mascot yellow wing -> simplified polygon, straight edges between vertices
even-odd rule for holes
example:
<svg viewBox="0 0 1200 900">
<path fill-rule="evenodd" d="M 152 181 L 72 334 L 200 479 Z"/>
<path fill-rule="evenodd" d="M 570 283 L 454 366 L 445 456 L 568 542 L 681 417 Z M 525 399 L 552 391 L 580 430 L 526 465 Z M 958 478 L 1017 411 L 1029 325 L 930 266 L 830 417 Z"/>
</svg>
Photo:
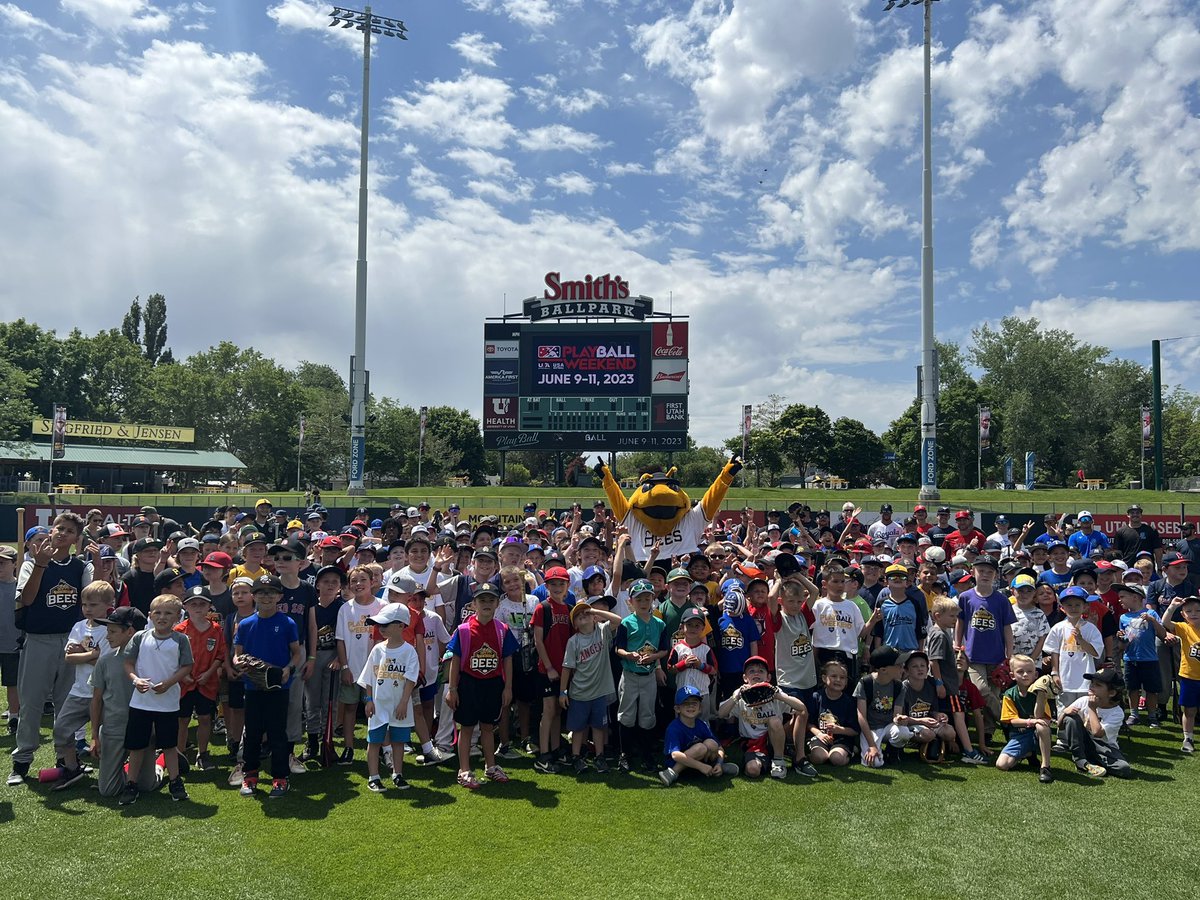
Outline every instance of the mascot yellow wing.
<svg viewBox="0 0 1200 900">
<path fill-rule="evenodd" d="M 740 461 L 735 455 L 727 463 L 702 498 L 699 504 L 707 520 L 712 521 L 719 510 L 728 490 L 731 486 L 734 478 L 743 466 Z"/>
<path fill-rule="evenodd" d="M 619 523 L 624 520 L 630 509 L 629 503 L 607 466 L 602 461 L 596 466 L 602 479 L 602 485 L 607 496 L 608 502 L 614 513 L 616 519 Z"/>
</svg>

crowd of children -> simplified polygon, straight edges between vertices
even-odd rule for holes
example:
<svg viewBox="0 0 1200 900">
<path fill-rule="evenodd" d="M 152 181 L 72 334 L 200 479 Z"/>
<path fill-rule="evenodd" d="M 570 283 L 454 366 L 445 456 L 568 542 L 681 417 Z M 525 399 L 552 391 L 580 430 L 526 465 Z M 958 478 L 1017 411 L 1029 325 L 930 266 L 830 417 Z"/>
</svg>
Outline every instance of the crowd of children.
<svg viewBox="0 0 1200 900">
<path fill-rule="evenodd" d="M 1133 777 L 1119 742 L 1123 729 L 1162 726 L 1171 697 L 1182 728 L 1181 752 L 1191 753 L 1200 688 L 1200 600 L 1181 554 L 1134 548 L 1134 566 L 1097 540 L 1092 558 L 1054 529 L 1026 544 L 1028 526 L 1001 545 L 976 530 L 971 512 L 939 510 L 937 526 L 920 506 L 908 520 L 863 534 L 857 509 L 845 509 L 839 531 L 798 504 L 760 531 L 748 516 L 709 524 L 704 546 L 682 556 L 633 563 L 624 531 L 603 514 L 586 524 L 577 506 L 557 520 L 544 510 L 512 529 L 397 506 L 386 521 L 360 517 L 335 535 L 321 529 L 327 512 L 317 507 L 268 538 L 257 523 L 212 521 L 196 536 L 139 537 L 124 548 L 86 538 L 82 519 L 70 512 L 27 534 L 23 552 L 0 548 L 0 637 L 0 663 L 14 748 L 8 785 L 24 783 L 40 743 L 43 705 L 52 706 L 55 767 L 42 775 L 58 791 L 95 775 L 100 794 L 126 805 L 160 785 L 174 801 L 187 800 L 185 773 L 218 766 L 212 743 L 225 738 L 231 787 L 254 797 L 266 764 L 270 798 L 283 798 L 309 765 L 354 765 L 357 727 L 365 719 L 367 787 L 373 792 L 407 788 L 405 756 L 424 766 L 456 761 L 458 786 L 479 790 L 472 757 L 482 755 L 482 782 L 507 782 L 502 763 L 528 754 L 538 775 L 646 772 L 668 787 L 687 777 L 818 778 L 821 767 L 894 765 L 907 755 L 927 765 L 959 760 L 1008 770 L 1029 759 L 1042 782 L 1053 781 L 1052 753 L 1064 753 L 1084 776 Z M 115 579 L 104 564 L 125 550 L 128 572 Z"/>
</svg>

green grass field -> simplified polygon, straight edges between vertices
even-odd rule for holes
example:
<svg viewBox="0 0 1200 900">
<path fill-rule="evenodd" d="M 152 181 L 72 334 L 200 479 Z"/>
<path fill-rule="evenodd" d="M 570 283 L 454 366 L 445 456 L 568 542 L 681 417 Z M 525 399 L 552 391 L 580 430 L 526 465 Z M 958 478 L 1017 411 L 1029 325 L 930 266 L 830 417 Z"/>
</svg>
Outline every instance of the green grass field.
<svg viewBox="0 0 1200 900">
<path fill-rule="evenodd" d="M 1066 758 L 1054 758 L 1055 784 L 1041 785 L 1029 767 L 1006 773 L 954 763 L 935 767 L 908 759 L 897 768 L 828 770 L 813 784 L 792 773 L 786 782 L 727 780 L 662 787 L 653 776 L 536 775 L 527 759 L 508 765 L 513 781 L 469 793 L 453 785 L 453 768 L 406 767 L 413 790 L 374 795 L 365 790 L 365 763 L 297 776 L 286 800 L 245 799 L 226 785 L 227 768 L 189 777 L 190 802 L 176 803 L 155 793 L 124 809 L 90 789 L 90 781 L 56 794 L 37 784 L 0 788 L 0 873 L 9 898 L 126 898 L 501 897 L 684 897 L 719 896 L 861 898 L 872 895 L 943 898 L 1193 897 L 1200 877 L 1191 821 L 1200 802 L 1200 760 L 1179 754 L 1177 725 L 1154 731 L 1140 727 L 1125 745 L 1138 777 L 1134 781 L 1094 780 L 1078 775 Z M 50 752 L 43 746 L 34 767 L 51 764 Z"/>
</svg>

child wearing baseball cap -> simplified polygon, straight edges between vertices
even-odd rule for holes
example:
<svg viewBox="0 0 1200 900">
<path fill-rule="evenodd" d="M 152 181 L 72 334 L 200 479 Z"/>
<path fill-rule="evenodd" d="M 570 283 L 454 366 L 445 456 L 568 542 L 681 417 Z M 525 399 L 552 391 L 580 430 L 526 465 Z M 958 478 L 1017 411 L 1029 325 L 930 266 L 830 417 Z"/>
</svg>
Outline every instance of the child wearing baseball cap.
<svg viewBox="0 0 1200 900">
<path fill-rule="evenodd" d="M 684 771 L 694 771 L 705 777 L 736 776 L 740 771 L 737 765 L 726 762 L 724 751 L 707 724 L 698 718 L 701 706 L 701 694 L 698 688 L 689 685 L 677 688 L 674 705 L 676 717 L 667 727 L 664 738 L 664 755 L 667 767 L 658 772 L 659 779 L 667 787 L 674 785 Z"/>
<path fill-rule="evenodd" d="M 403 776 L 404 745 L 409 741 L 414 723 L 412 695 L 419 676 L 420 664 L 416 650 L 405 639 L 404 631 L 411 621 L 411 613 L 405 603 L 387 603 L 376 615 L 368 617 L 368 622 L 378 627 L 384 640 L 372 647 L 357 680 L 364 693 L 365 712 L 368 718 L 367 751 L 368 789 L 381 794 L 385 789 L 380 774 L 380 758 L 383 744 L 390 744 L 393 772 L 392 781 L 396 788 L 403 790 L 410 787 Z"/>
<path fill-rule="evenodd" d="M 187 745 L 189 725 L 194 713 L 197 719 L 195 767 L 201 771 L 211 770 L 214 766 L 208 751 L 220 685 L 220 675 L 226 663 L 227 650 L 221 628 L 210 619 L 211 604 L 206 594 L 192 593 L 184 598 L 185 621 L 175 626 L 175 630 L 187 638 L 191 647 L 193 659 L 193 670 L 182 680 L 179 713 L 179 739 L 176 751 L 182 755 Z"/>
<path fill-rule="evenodd" d="M 758 778 L 767 770 L 767 751 L 770 750 L 769 774 L 773 779 L 786 779 L 784 712 L 790 710 L 793 716 L 802 719 L 800 734 L 807 728 L 807 708 L 802 700 L 788 695 L 775 686 L 773 694 L 764 702 L 749 703 L 743 696 L 747 688 L 763 685 L 770 686 L 770 672 L 766 658 L 756 655 L 747 659 L 742 674 L 743 684 L 736 688 L 717 710 L 719 718 L 736 718 L 739 732 L 745 740 L 744 771 L 748 777 Z M 796 770 L 807 777 L 814 778 L 819 774 L 805 756 L 805 750 L 802 742 L 796 749 Z"/>
<path fill-rule="evenodd" d="M 621 659 L 622 669 L 618 693 L 618 720 L 622 730 L 621 739 L 622 752 L 617 765 L 624 772 L 630 772 L 632 764 L 631 755 L 639 749 L 645 770 L 653 773 L 657 768 L 652 749 L 656 720 L 657 685 L 660 677 L 665 681 L 659 662 L 669 654 L 670 645 L 665 622 L 652 613 L 656 595 L 652 582 L 640 578 L 630 586 L 630 596 L 633 613 L 621 620 L 616 635 L 616 655 Z"/>
<path fill-rule="evenodd" d="M 618 615 L 582 601 L 571 608 L 570 618 L 574 631 L 566 646 L 561 677 L 560 705 L 566 712 L 566 728 L 571 733 L 573 765 L 576 774 L 583 774 L 588 767 L 583 751 L 583 741 L 590 727 L 595 754 L 595 770 L 603 775 L 609 771 L 604 754 L 609 699 L 615 690 L 609 656 L 613 641 L 613 631 L 622 621 Z"/>
<path fill-rule="evenodd" d="M 1130 779 L 1133 775 L 1129 764 L 1120 751 L 1118 743 L 1119 732 L 1124 723 L 1124 711 L 1119 703 L 1125 683 L 1115 668 L 1108 668 L 1084 677 L 1088 680 L 1088 693 L 1062 710 L 1058 721 L 1060 740 L 1066 746 L 1079 772 L 1092 777 L 1113 776 Z"/>
<path fill-rule="evenodd" d="M 566 602 L 571 577 L 565 568 L 556 565 L 546 570 L 543 585 L 547 597 L 534 610 L 531 622 L 535 647 L 538 655 L 539 682 L 542 699 L 542 714 L 539 731 L 539 756 L 534 768 L 542 774 L 554 774 L 559 770 L 555 760 L 561 751 L 561 707 L 559 699 L 561 688 L 561 668 L 567 642 L 571 635 L 570 610 Z"/>
</svg>

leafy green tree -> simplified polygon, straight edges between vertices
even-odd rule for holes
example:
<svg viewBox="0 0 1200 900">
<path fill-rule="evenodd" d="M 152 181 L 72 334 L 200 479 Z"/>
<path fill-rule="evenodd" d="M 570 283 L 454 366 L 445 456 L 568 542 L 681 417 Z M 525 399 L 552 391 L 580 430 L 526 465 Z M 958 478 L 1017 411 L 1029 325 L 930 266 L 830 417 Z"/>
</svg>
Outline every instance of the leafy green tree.
<svg viewBox="0 0 1200 900">
<path fill-rule="evenodd" d="M 832 440 L 829 458 L 831 469 L 851 482 L 853 487 L 864 487 L 871 473 L 878 472 L 883 466 L 883 444 L 879 437 L 858 420 L 842 417 L 832 423 Z"/>
<path fill-rule="evenodd" d="M 1200 395 L 1177 388 L 1164 397 L 1162 418 L 1164 478 L 1200 476 Z M 1147 459 L 1147 481 L 1152 481 L 1153 461 Z"/>
<path fill-rule="evenodd" d="M 23 439 L 29 434 L 31 420 L 37 416 L 37 412 L 28 397 L 33 385 L 30 376 L 18 369 L 6 360 L 0 358 L 0 440 L 9 441 Z"/>
<path fill-rule="evenodd" d="M 819 407 L 793 403 L 781 413 L 773 429 L 780 439 L 781 454 L 794 465 L 802 476 L 807 474 L 807 468 L 827 466 L 832 445 L 832 427 L 828 415 Z"/>
<path fill-rule="evenodd" d="M 167 335 L 167 318 L 166 299 L 160 292 L 149 295 L 142 317 L 144 355 L 151 365 L 166 364 L 173 362 L 173 352 L 166 347 Z"/>
</svg>

